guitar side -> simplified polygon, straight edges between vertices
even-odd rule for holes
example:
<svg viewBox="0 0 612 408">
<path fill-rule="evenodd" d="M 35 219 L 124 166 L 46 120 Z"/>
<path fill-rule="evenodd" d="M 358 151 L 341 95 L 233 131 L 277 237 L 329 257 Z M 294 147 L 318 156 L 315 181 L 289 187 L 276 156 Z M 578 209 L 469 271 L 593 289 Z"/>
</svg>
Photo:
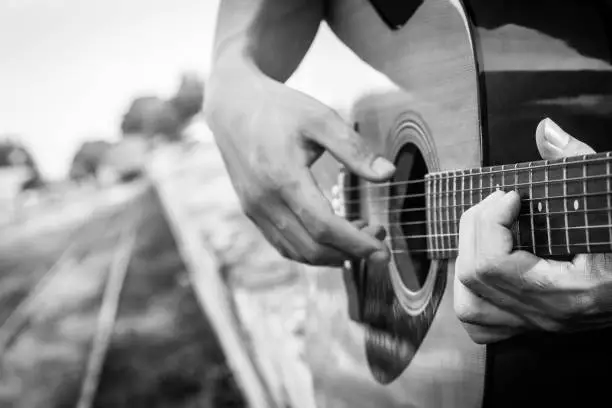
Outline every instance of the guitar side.
<svg viewBox="0 0 612 408">
<path fill-rule="evenodd" d="M 479 167 L 485 165 L 537 160 L 533 136 L 537 122 L 548 115 L 600 150 L 612 150 L 612 143 L 602 135 L 612 129 L 604 112 L 610 92 L 608 41 L 600 20 L 590 7 L 573 2 L 556 8 L 548 1 L 522 2 L 510 11 L 495 2 L 426 0 L 415 9 L 404 27 L 389 28 L 368 0 L 334 2 L 330 11 L 330 27 L 363 61 L 389 78 L 388 87 L 373 86 L 370 92 L 354 103 L 353 118 L 361 133 L 377 151 L 397 161 L 401 158 L 400 177 L 414 178 L 424 161 L 428 172 Z M 320 407 L 407 407 L 476 407 L 482 405 L 485 388 L 485 348 L 472 343 L 454 315 L 452 295 L 453 263 L 432 262 L 424 275 L 415 259 L 394 257 L 388 269 L 369 269 L 364 280 L 361 272 L 318 269 L 313 272 L 315 292 L 310 300 L 307 335 L 307 359 L 312 371 L 316 395 Z M 388 216 L 387 190 L 361 183 L 360 194 L 360 216 L 393 229 L 394 220 Z M 573 21 L 574 35 L 560 35 L 544 23 L 544 11 L 555 8 L 557 21 Z M 327 157 L 314 167 L 323 188 L 330 189 L 338 165 Z M 535 19 L 515 25 L 506 13 L 535 14 Z M 356 322 L 349 317 L 348 304 L 357 302 L 363 311 Z M 410 310 L 410 302 L 419 302 L 421 297 L 433 307 Z M 576 44 L 591 39 L 587 52 L 577 52 Z M 350 285 L 362 285 L 361 292 L 351 291 Z M 355 300 L 356 293 L 368 295 Z"/>
</svg>

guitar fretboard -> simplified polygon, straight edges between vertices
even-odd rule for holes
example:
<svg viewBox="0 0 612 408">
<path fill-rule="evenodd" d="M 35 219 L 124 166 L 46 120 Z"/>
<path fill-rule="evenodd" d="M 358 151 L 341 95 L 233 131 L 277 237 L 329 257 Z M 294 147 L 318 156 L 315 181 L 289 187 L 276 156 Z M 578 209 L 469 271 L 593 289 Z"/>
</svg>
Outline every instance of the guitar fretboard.
<svg viewBox="0 0 612 408">
<path fill-rule="evenodd" d="M 430 257 L 434 259 L 456 258 L 460 217 L 467 209 L 481 201 L 497 189 L 518 191 L 522 199 L 522 203 L 518 219 L 512 228 L 514 236 L 514 247 L 532 252 L 540 256 L 585 253 L 610 252 L 612 248 L 611 157 L 609 152 L 550 161 L 542 161 L 447 172 L 433 173 L 426 176 L 427 223 L 427 236 Z"/>
</svg>

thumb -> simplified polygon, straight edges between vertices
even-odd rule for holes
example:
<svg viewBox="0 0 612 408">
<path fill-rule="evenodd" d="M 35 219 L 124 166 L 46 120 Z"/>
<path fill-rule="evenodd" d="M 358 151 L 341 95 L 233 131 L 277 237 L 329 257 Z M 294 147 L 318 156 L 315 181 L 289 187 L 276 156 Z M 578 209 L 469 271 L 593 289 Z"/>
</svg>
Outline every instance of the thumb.
<svg viewBox="0 0 612 408">
<path fill-rule="evenodd" d="M 538 126 L 536 132 L 536 142 L 539 152 L 543 159 L 550 160 L 568 157 L 596 153 L 591 147 L 584 143 L 573 137 L 563 130 L 554 122 L 548 118 L 541 121 Z"/>
<path fill-rule="evenodd" d="M 373 149 L 367 144 L 365 139 L 344 122 L 336 112 L 329 116 L 324 125 L 306 135 L 314 141 L 329 151 L 329 153 L 346 166 L 350 171 L 367 180 L 372 181 L 383 181 L 389 179 L 395 171 L 395 166 L 388 160 L 380 155 L 374 153 Z"/>
</svg>

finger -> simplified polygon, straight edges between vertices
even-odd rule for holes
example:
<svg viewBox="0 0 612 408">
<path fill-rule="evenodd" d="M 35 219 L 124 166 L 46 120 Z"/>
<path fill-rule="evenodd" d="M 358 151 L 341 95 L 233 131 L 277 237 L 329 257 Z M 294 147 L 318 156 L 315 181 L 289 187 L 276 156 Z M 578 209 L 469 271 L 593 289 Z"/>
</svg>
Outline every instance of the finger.
<svg viewBox="0 0 612 408">
<path fill-rule="evenodd" d="M 591 292 L 587 289 L 593 283 L 578 276 L 571 263 L 542 259 L 526 251 L 515 251 L 506 257 L 486 273 L 479 274 L 480 281 L 488 287 L 495 287 L 495 292 L 491 298 L 489 293 L 484 295 L 487 299 L 509 311 L 524 318 L 536 326 L 554 328 L 550 324 L 588 306 L 588 297 Z"/>
<path fill-rule="evenodd" d="M 490 257 L 489 248 L 494 249 L 493 253 L 499 253 L 502 247 L 501 253 L 507 253 L 512 247 L 512 237 L 507 229 L 514 221 L 518 215 L 520 207 L 520 198 L 516 192 L 505 193 L 501 191 L 495 191 L 484 199 L 481 203 L 471 208 L 461 216 L 459 230 L 459 252 L 456 267 L 460 268 L 462 272 L 472 273 L 478 256 L 485 254 Z"/>
<path fill-rule="evenodd" d="M 280 230 L 274 224 L 274 223 L 263 218 L 259 218 L 256 223 L 259 229 L 266 240 L 270 244 L 276 249 L 279 254 L 288 259 L 300 262 L 306 262 L 305 258 L 301 255 L 299 250 L 285 238 Z"/>
<path fill-rule="evenodd" d="M 341 266 L 350 256 L 332 247 L 322 245 L 314 241 L 307 230 L 290 210 L 284 205 L 277 204 L 273 213 L 268 213 L 267 216 L 261 216 L 257 218 L 256 223 L 259 227 L 267 241 L 275 247 L 280 254 L 286 258 L 307 264 L 323 266 Z"/>
<path fill-rule="evenodd" d="M 364 230 L 361 231 L 365 232 L 374 237 L 380 241 L 383 241 L 386 237 L 386 231 L 382 226 L 378 225 L 369 225 L 362 229 Z"/>
<path fill-rule="evenodd" d="M 495 279 L 500 273 L 500 266 L 511 251 L 513 246 L 513 235 L 508 228 L 517 216 L 520 199 L 515 192 L 505 193 L 500 191 L 492 194 L 484 200 L 481 207 L 470 209 L 471 213 L 461 219 L 459 234 L 459 250 L 455 265 L 455 272 L 457 277 L 463 285 L 500 306 L 503 299 L 495 288 Z"/>
<path fill-rule="evenodd" d="M 292 249 L 291 253 L 297 253 L 297 257 L 291 259 L 308 264 L 322 266 L 339 266 L 343 264 L 345 260 L 349 259 L 350 255 L 330 246 L 321 244 L 315 241 L 309 232 L 291 211 L 287 211 L 287 214 L 283 216 L 281 222 L 278 212 L 273 217 L 272 223 L 277 231 L 276 235 L 272 228 L 270 228 L 270 238 L 274 240 L 278 246 Z"/>
<path fill-rule="evenodd" d="M 484 326 L 494 326 L 510 328 L 524 328 L 527 324 L 525 320 L 499 307 L 485 299 L 477 295 L 468 288 L 457 278 L 455 278 L 454 285 L 454 306 L 456 315 L 462 323 Z"/>
<path fill-rule="evenodd" d="M 360 230 L 364 229 L 367 225 L 367 222 L 364 220 L 358 219 L 360 220 L 352 220 L 351 223 L 354 227 Z"/>
<path fill-rule="evenodd" d="M 366 221 L 362 220 L 354 220 L 350 222 L 354 227 L 381 241 L 383 241 L 386 237 L 386 230 L 382 226 L 374 224 L 368 225 Z"/>
<path fill-rule="evenodd" d="M 550 160 L 580 155 L 596 153 L 591 147 L 568 134 L 555 123 L 551 120 L 547 118 L 540 122 L 536 130 L 536 142 L 539 152 L 543 159 Z"/>
<path fill-rule="evenodd" d="M 491 203 L 495 203 L 504 193 L 500 191 L 496 191 L 492 193 L 479 203 L 469 209 L 461 215 L 459 229 L 459 253 L 472 254 L 474 247 L 476 224 L 482 213 Z"/>
<path fill-rule="evenodd" d="M 489 223 L 501 225 L 507 228 L 510 228 L 517 218 L 520 210 L 520 195 L 515 191 L 506 192 L 498 191 L 488 196 L 492 198 L 482 210 L 483 213 L 482 218 Z"/>
<path fill-rule="evenodd" d="M 377 260 L 383 261 L 388 259 L 388 253 L 386 245 L 374 237 L 356 228 L 346 219 L 336 216 L 332 211 L 328 202 L 317 187 L 309 171 L 303 170 L 297 182 L 289 184 L 296 187 L 282 189 L 281 194 L 287 205 L 296 216 L 315 242 L 335 248 L 354 258 L 368 258 L 375 255 Z"/>
<path fill-rule="evenodd" d="M 322 146 L 354 173 L 370 181 L 383 181 L 389 179 L 395 171 L 395 166 L 385 158 L 374 153 L 371 147 L 367 145 L 366 140 L 344 122 L 338 114 L 330 110 L 329 114 L 325 115 L 313 122 L 309 124 L 309 128 L 304 130 L 304 136 Z"/>
<path fill-rule="evenodd" d="M 465 323 L 463 325 L 468 334 L 473 341 L 478 344 L 490 344 L 505 340 L 523 332 L 523 329 L 519 329 L 503 327 L 487 326 L 483 326 Z"/>
</svg>

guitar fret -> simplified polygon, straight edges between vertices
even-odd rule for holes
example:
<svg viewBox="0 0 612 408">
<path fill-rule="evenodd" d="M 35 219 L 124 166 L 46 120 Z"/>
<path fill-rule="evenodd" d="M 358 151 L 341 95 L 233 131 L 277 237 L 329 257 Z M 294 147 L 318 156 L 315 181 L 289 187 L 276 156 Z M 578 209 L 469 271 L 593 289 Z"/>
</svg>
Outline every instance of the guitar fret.
<svg viewBox="0 0 612 408">
<path fill-rule="evenodd" d="M 454 218 L 452 222 L 451 221 L 453 237 L 456 237 L 451 248 L 454 248 L 458 246 L 458 233 L 457 222 L 459 218 L 459 211 L 457 203 L 457 175 L 454 171 L 453 176 L 453 204 Z"/>
<path fill-rule="evenodd" d="M 465 204 L 465 170 L 461 171 L 461 215 L 466 211 Z"/>
<path fill-rule="evenodd" d="M 516 242 L 517 246 L 521 246 L 521 237 L 520 224 L 520 220 L 516 220 Z M 515 170 L 514 177 L 514 187 L 517 191 L 518 193 L 518 186 L 519 182 L 518 175 L 518 164 L 517 162 L 514 166 L 514 172 Z"/>
<path fill-rule="evenodd" d="M 609 241 L 612 250 L 612 226 L 612 211 L 609 210 L 612 208 L 610 195 L 611 189 L 610 177 L 612 174 L 610 170 L 610 151 L 606 155 L 607 160 L 606 163 L 606 172 L 607 176 L 606 178 L 607 186 L 607 190 L 608 194 L 606 194 L 607 200 L 607 204 L 608 212 L 607 210 L 608 217 L 608 221 Z"/>
<path fill-rule="evenodd" d="M 548 159 L 545 163 L 545 203 L 546 217 L 547 235 L 549 254 L 553 255 L 552 254 L 551 229 L 550 224 L 549 198 L 549 174 Z"/>
<path fill-rule="evenodd" d="M 529 204 L 530 208 L 531 235 L 532 239 L 532 247 L 533 253 L 536 253 L 536 249 L 535 230 L 534 224 L 533 201 L 533 171 L 531 167 L 533 163 L 529 163 L 529 196 L 530 200 Z"/>
<path fill-rule="evenodd" d="M 450 219 L 450 208 L 449 210 L 450 202 L 450 175 L 447 174 L 446 179 L 446 191 L 445 195 L 446 199 L 446 218 L 449 222 L 446 223 L 447 228 L 447 238 L 448 244 L 446 248 L 449 252 L 452 247 L 451 236 L 451 232 L 450 228 L 451 224 Z"/>
<path fill-rule="evenodd" d="M 440 245 L 443 251 L 443 255 L 446 257 L 447 255 L 448 247 L 446 244 L 448 223 L 444 221 L 449 218 L 445 214 L 444 210 L 448 211 L 448 207 L 444 205 L 444 183 L 443 185 L 444 180 L 442 175 L 440 175 L 439 189 L 440 207 L 440 211 L 439 215 L 440 219 L 440 229 L 441 235 L 440 237 L 441 241 Z"/>
<path fill-rule="evenodd" d="M 479 171 L 478 176 L 479 174 L 479 202 L 482 202 L 483 200 L 483 181 L 482 172 L 482 168 L 479 168 L 478 171 Z"/>
<path fill-rule="evenodd" d="M 469 207 L 472 207 L 473 205 L 473 179 L 472 170 L 469 171 L 470 189 L 469 193 L 470 201 Z"/>
<path fill-rule="evenodd" d="M 438 253 L 439 248 L 437 239 L 438 235 L 437 208 L 437 201 L 436 194 L 437 190 L 436 185 L 436 175 L 434 174 L 431 178 L 432 187 L 431 191 L 432 191 L 432 233 L 433 234 L 432 241 L 432 249 L 434 250 L 434 254 Z"/>
<path fill-rule="evenodd" d="M 427 233 L 428 248 L 434 249 L 434 246 L 432 238 L 434 231 L 433 232 L 434 226 L 433 219 L 431 198 L 432 190 L 432 181 L 431 177 L 426 177 L 427 181 L 427 185 L 426 204 L 427 215 L 429 222 L 429 229 Z"/>
<path fill-rule="evenodd" d="M 583 180 L 582 185 L 584 196 L 583 195 L 584 211 L 585 233 L 585 241 L 587 250 L 590 254 L 589 224 L 588 220 L 587 197 L 587 168 L 585 163 L 582 164 L 583 172 Z M 582 160 L 586 160 L 587 155 L 584 155 Z"/>
<path fill-rule="evenodd" d="M 565 232 L 566 244 L 566 249 L 568 254 L 571 253 L 570 249 L 569 232 L 568 227 L 569 225 L 568 220 L 567 199 L 565 198 L 563 199 L 564 209 Z M 563 178 L 562 187 L 563 185 L 563 195 L 567 197 L 567 167 L 566 163 L 567 159 L 565 156 L 562 160 Z"/>
<path fill-rule="evenodd" d="M 438 229 L 438 234 L 437 239 L 439 240 L 438 244 L 441 254 L 445 256 L 444 249 L 445 251 L 444 240 L 444 229 L 443 225 L 442 204 L 442 177 L 440 173 L 437 178 L 437 186 L 436 190 L 437 194 L 437 218 L 439 222 Z"/>
<path fill-rule="evenodd" d="M 426 196 L 426 215 L 428 219 L 426 241 L 431 257 L 438 259 L 457 255 L 461 218 L 468 209 L 484 200 L 491 194 L 498 190 L 506 192 L 514 190 L 521 196 L 520 216 L 510 230 L 515 242 L 515 248 L 525 249 L 539 256 L 547 256 L 580 253 L 604 252 L 612 250 L 612 162 L 612 151 L 600 154 L 525 163 L 515 163 L 484 168 L 480 167 L 470 169 L 431 173 L 426 176 L 425 185 L 428 192 Z"/>
</svg>

